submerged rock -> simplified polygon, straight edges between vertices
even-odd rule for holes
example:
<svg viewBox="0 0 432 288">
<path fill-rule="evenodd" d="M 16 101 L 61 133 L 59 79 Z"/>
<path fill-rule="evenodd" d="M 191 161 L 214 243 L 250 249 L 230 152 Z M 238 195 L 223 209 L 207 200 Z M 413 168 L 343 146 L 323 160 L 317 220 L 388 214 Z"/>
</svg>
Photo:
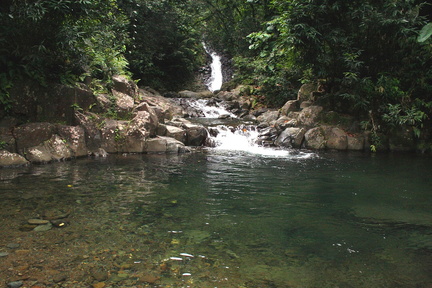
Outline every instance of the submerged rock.
<svg viewBox="0 0 432 288">
<path fill-rule="evenodd" d="M 7 285 L 8 288 L 18 288 L 22 286 L 23 284 L 23 282 L 21 281 L 12 281 L 14 282 L 9 282 Z"/>
<path fill-rule="evenodd" d="M 34 228 L 33 231 L 38 232 L 44 232 L 52 229 L 53 225 L 49 222 L 47 224 L 39 225 Z"/>
</svg>

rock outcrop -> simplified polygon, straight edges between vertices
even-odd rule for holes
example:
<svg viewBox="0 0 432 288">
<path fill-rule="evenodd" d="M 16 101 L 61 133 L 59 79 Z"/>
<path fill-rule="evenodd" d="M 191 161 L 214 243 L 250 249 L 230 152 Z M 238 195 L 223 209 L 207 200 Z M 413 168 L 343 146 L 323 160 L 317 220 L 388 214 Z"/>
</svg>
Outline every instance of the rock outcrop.
<svg viewBox="0 0 432 288">
<path fill-rule="evenodd" d="M 120 76 L 114 76 L 113 81 L 113 89 L 111 94 L 90 95 L 93 104 L 86 107 L 80 106 L 76 103 L 68 106 L 71 110 L 66 113 L 73 115 L 73 119 L 67 118 L 67 124 L 55 124 L 51 122 L 35 122 L 19 125 L 13 120 L 8 121 L 2 120 L 0 124 L 0 157 L 0 167 L 8 166 L 25 165 L 29 163 L 46 163 L 91 155 L 104 157 L 109 153 L 183 153 L 191 151 L 187 146 L 202 146 L 207 136 L 207 131 L 203 126 L 197 125 L 179 117 L 183 116 L 183 108 L 151 89 L 139 89 L 134 82 Z M 172 125 L 168 122 L 174 119 L 176 125 Z M 91 93 L 84 88 L 79 88 L 86 93 Z M 57 115 L 52 119 L 62 116 Z"/>
</svg>

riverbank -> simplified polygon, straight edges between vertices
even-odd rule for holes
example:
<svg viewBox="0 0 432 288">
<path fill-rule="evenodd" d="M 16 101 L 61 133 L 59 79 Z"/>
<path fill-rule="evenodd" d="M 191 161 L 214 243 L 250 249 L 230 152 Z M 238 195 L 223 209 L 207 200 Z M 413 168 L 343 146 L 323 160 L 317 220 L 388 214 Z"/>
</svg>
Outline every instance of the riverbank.
<svg viewBox="0 0 432 288">
<path fill-rule="evenodd" d="M 113 80 L 113 87 L 109 94 L 95 94 L 83 85 L 75 88 L 59 87 L 53 88 L 50 100 L 43 103 L 37 96 L 34 103 L 30 101 L 24 91 L 34 93 L 42 91 L 28 91 L 29 87 L 24 85 L 21 97 L 28 101 L 19 104 L 26 118 L 35 120 L 25 124 L 20 123 L 19 118 L 5 117 L 0 121 L 1 166 L 25 165 L 31 163 L 46 163 L 91 155 L 104 157 L 108 153 L 182 153 L 189 152 L 195 147 L 205 145 L 208 136 L 208 129 L 200 124 L 193 123 L 189 120 L 203 115 L 199 108 L 193 106 L 193 101 L 200 100 L 205 101 L 205 105 L 223 107 L 227 112 L 214 117 L 234 117 L 255 123 L 259 132 L 257 144 L 269 147 L 279 147 L 285 149 L 298 149 L 319 150 L 326 149 L 344 151 L 419 151 L 413 131 L 408 127 L 395 134 L 381 135 L 379 146 L 374 142 L 376 134 L 369 131 L 363 131 L 359 121 L 350 115 L 343 115 L 321 105 L 317 85 L 307 84 L 300 89 L 296 100 L 291 100 L 279 109 L 270 109 L 256 105 L 256 100 L 247 86 L 240 86 L 229 91 L 202 92 L 184 91 L 169 94 L 168 98 L 149 88 L 139 88 L 134 82 L 123 77 L 115 76 Z M 57 99 L 63 98 L 57 105 L 51 106 Z"/>
</svg>

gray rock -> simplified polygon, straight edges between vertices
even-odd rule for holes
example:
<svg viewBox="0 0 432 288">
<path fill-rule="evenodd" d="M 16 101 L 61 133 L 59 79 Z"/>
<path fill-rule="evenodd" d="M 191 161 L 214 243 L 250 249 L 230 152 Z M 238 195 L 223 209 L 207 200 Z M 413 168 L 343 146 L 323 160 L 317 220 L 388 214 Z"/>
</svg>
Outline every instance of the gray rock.
<svg viewBox="0 0 432 288">
<path fill-rule="evenodd" d="M 52 229 L 52 224 L 50 223 L 46 223 L 48 224 L 40 225 L 38 226 L 33 229 L 33 231 L 38 232 L 44 232 Z"/>
<path fill-rule="evenodd" d="M 297 111 L 299 108 L 299 101 L 297 100 L 288 100 L 281 109 L 280 114 L 283 116 L 287 116 L 289 112 L 293 111 Z"/>
<path fill-rule="evenodd" d="M 53 282 L 57 283 L 65 281 L 67 279 L 67 275 L 63 273 L 60 273 L 53 275 L 52 280 L 53 278 Z"/>
<path fill-rule="evenodd" d="M 125 116 L 129 113 L 131 113 L 134 107 L 134 99 L 130 96 L 124 93 L 114 90 L 112 91 L 114 98 L 115 96 L 115 104 L 116 104 L 115 108 L 117 113 L 121 116 Z"/>
<path fill-rule="evenodd" d="M 335 127 L 329 130 L 326 134 L 327 141 L 326 142 L 326 147 L 330 149 L 342 150 L 346 150 L 348 146 L 347 134 L 342 129 Z"/>
<path fill-rule="evenodd" d="M 183 127 L 185 128 L 187 137 L 186 142 L 185 144 L 189 146 L 200 146 L 204 144 L 208 136 L 208 133 L 206 128 L 200 125 L 196 125 L 187 123 L 185 123 Z"/>
<path fill-rule="evenodd" d="M 6 245 L 7 248 L 12 249 L 16 249 L 20 247 L 20 244 L 18 243 L 10 243 Z"/>
<path fill-rule="evenodd" d="M 157 137 L 148 139 L 145 143 L 145 145 L 144 152 L 149 153 L 180 153 L 185 152 L 185 147 L 183 143 L 173 138 L 163 136 L 159 136 Z"/>
<path fill-rule="evenodd" d="M 326 146 L 326 142 L 324 130 L 320 127 L 316 127 L 309 130 L 305 133 L 305 147 L 309 149 L 324 149 Z"/>
<path fill-rule="evenodd" d="M 66 140 L 68 146 L 72 152 L 74 157 L 80 157 L 87 156 L 88 150 L 85 140 L 85 132 L 83 127 L 79 126 L 74 126 L 58 125 L 58 133 L 61 138 Z"/>
<path fill-rule="evenodd" d="M 165 136 L 174 138 L 175 139 L 183 143 L 187 142 L 186 141 L 186 137 L 187 137 L 185 130 L 176 126 L 166 125 L 166 132 Z"/>
<path fill-rule="evenodd" d="M 186 90 L 185 90 L 178 92 L 178 93 L 181 98 L 209 98 L 213 96 L 213 94 L 211 91 L 207 91 L 197 92 Z"/>
<path fill-rule="evenodd" d="M 365 139 L 363 135 L 359 135 L 357 136 L 348 136 L 347 139 L 348 145 L 347 149 L 350 150 L 355 150 L 360 151 L 365 149 Z"/>
<path fill-rule="evenodd" d="M 313 92 L 317 91 L 318 87 L 319 86 L 315 83 L 310 83 L 306 84 L 303 84 L 299 90 L 299 92 L 298 90 L 297 100 L 301 102 L 306 101 L 313 101 Z"/>
<path fill-rule="evenodd" d="M 164 123 L 166 119 L 171 119 L 176 116 L 180 116 L 183 115 L 183 111 L 182 107 L 174 102 L 170 99 L 164 97 L 155 91 L 151 89 L 140 89 L 140 95 L 141 101 L 147 103 L 155 112 L 158 118 L 160 123 Z"/>
<path fill-rule="evenodd" d="M 275 126 L 278 130 L 282 131 L 289 127 L 293 127 L 297 126 L 297 120 L 295 119 L 293 119 L 287 116 L 282 116 L 275 122 Z"/>
<path fill-rule="evenodd" d="M 37 146 L 29 148 L 26 148 L 23 153 L 30 162 L 39 163 L 47 163 L 51 161 L 52 159 L 49 149 L 44 145 L 42 144 Z"/>
<path fill-rule="evenodd" d="M 306 132 L 306 129 L 302 128 L 290 127 L 284 130 L 278 137 L 275 142 L 276 145 L 284 147 L 293 148 L 300 148 L 303 142 L 304 136 Z"/>
<path fill-rule="evenodd" d="M 301 125 L 310 127 L 315 125 L 318 118 L 323 109 L 323 107 L 319 106 L 310 106 L 305 108 L 299 113 L 298 118 L 298 124 Z"/>
<path fill-rule="evenodd" d="M 267 111 L 257 117 L 257 121 L 262 122 L 260 123 L 265 123 L 269 125 L 273 124 L 278 118 L 279 116 L 279 111 L 273 111 L 269 110 L 271 111 Z"/>
<path fill-rule="evenodd" d="M 113 89 L 120 92 L 128 95 L 134 98 L 138 96 L 139 92 L 139 90 L 135 82 L 131 80 L 128 80 L 125 76 L 116 75 L 112 77 L 113 85 Z"/>
<path fill-rule="evenodd" d="M 7 252 L 0 252 L 0 257 L 5 257 L 9 255 L 11 253 Z"/>
<path fill-rule="evenodd" d="M 50 139 L 34 147 L 25 148 L 23 152 L 26 157 L 30 162 L 39 163 L 46 163 L 55 160 L 59 160 L 70 159 L 73 155 L 73 154 L 66 141 L 56 134 L 54 134 Z"/>
<path fill-rule="evenodd" d="M 23 282 L 21 281 L 12 281 L 14 282 L 9 282 L 7 285 L 8 288 L 18 288 L 22 286 L 23 284 Z"/>
</svg>

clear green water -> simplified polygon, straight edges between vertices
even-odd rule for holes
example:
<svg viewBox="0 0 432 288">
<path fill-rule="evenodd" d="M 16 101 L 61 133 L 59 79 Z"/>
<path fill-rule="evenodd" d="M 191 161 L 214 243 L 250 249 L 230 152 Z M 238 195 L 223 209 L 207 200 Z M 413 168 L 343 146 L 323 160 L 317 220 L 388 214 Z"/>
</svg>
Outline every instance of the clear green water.
<svg viewBox="0 0 432 288">
<path fill-rule="evenodd" d="M 81 269 L 85 265 L 104 267 L 112 272 L 106 287 L 432 287 L 432 158 L 424 155 L 374 155 L 338 153 L 326 153 L 307 158 L 300 155 L 288 157 L 269 157 L 236 152 L 219 152 L 212 150 L 205 151 L 178 156 L 150 155 L 110 156 L 106 159 L 87 159 L 27 168 L 0 170 L 1 181 L 0 194 L 2 201 L 1 223 L 17 219 L 21 221 L 39 215 L 48 209 L 72 209 L 67 228 L 55 229 L 42 233 L 55 233 L 56 237 L 79 234 L 74 238 L 57 243 L 53 253 L 80 254 L 68 263 L 68 269 Z M 12 237 L 33 238 L 34 232 L 20 232 L 19 237 L 12 233 L 19 227 L 7 226 L 1 233 L 2 245 L 15 241 Z M 136 280 L 144 274 L 154 276 L 159 279 L 149 284 Z M 77 277 L 76 283 L 91 284 L 90 279 Z M 120 271 L 124 274 L 119 278 L 111 276 Z M 195 257 L 184 257 L 179 253 L 188 253 Z"/>
</svg>

